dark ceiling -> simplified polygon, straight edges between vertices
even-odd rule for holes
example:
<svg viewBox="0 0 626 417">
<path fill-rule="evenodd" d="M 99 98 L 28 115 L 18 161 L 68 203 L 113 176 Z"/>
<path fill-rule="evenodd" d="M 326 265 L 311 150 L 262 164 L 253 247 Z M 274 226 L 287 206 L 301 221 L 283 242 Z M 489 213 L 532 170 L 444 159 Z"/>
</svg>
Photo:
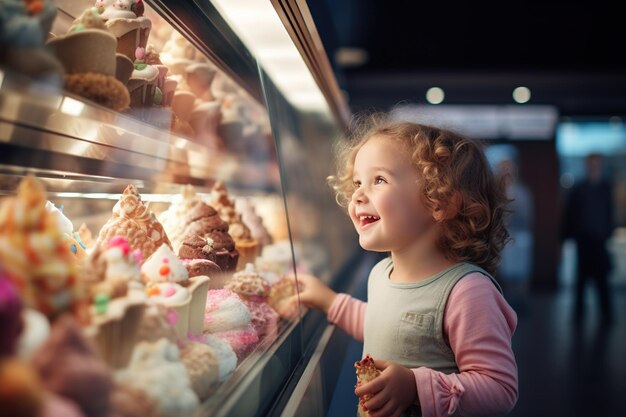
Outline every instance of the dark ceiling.
<svg viewBox="0 0 626 417">
<path fill-rule="evenodd" d="M 514 2 L 465 2 L 346 0 L 315 0 L 308 3 L 342 89 L 346 90 L 352 110 L 387 109 L 399 102 L 425 103 L 425 90 L 433 86 L 442 87 L 446 93 L 445 104 L 513 104 L 512 90 L 519 85 L 529 87 L 532 93 L 530 104 L 555 104 L 562 115 L 626 115 L 626 27 L 624 16 L 618 9 L 618 2 L 610 3 L 605 0 L 581 3 L 560 1 L 534 2 L 518 0 Z M 366 50 L 370 58 L 365 64 L 355 67 L 342 67 L 334 60 L 335 52 L 343 47 L 357 47 Z"/>
</svg>

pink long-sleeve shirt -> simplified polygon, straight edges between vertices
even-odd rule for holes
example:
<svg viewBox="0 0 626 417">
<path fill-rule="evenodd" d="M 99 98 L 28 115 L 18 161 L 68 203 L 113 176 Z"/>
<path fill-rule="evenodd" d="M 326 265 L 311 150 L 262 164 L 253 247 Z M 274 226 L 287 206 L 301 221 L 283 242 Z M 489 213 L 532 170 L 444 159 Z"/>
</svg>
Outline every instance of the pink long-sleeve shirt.
<svg viewBox="0 0 626 417">
<path fill-rule="evenodd" d="M 472 273 L 461 279 L 451 291 L 444 313 L 443 332 L 454 354 L 460 372 L 448 375 L 425 367 L 413 369 L 418 395 L 423 417 L 435 417 L 452 415 L 469 416 L 494 416 L 507 414 L 517 402 L 518 392 L 517 368 L 511 345 L 511 339 L 517 324 L 516 314 L 493 284 L 479 273 Z M 339 294 L 328 311 L 328 320 L 337 325 L 357 340 L 363 341 L 365 315 L 367 303 L 353 298 L 346 294 Z"/>
</svg>

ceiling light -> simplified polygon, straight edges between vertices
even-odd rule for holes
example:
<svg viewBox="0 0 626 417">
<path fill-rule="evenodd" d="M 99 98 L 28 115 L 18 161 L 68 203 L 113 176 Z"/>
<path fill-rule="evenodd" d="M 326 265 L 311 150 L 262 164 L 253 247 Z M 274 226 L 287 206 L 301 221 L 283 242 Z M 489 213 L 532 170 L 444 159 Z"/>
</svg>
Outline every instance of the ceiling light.
<svg viewBox="0 0 626 417">
<path fill-rule="evenodd" d="M 527 102 L 531 99 L 531 94 L 530 90 L 526 87 L 521 86 L 516 88 L 515 88 L 512 95 L 515 102 L 522 104 Z"/>
<path fill-rule="evenodd" d="M 361 66 L 368 62 L 369 58 L 369 54 L 366 50 L 362 48 L 352 47 L 340 47 L 335 53 L 335 60 L 337 64 L 343 67 L 356 67 Z"/>
<path fill-rule="evenodd" d="M 438 87 L 432 87 L 427 91 L 426 96 L 427 101 L 431 104 L 439 104 L 443 102 L 445 97 L 445 93 L 444 93 L 443 89 L 442 89 Z"/>
</svg>

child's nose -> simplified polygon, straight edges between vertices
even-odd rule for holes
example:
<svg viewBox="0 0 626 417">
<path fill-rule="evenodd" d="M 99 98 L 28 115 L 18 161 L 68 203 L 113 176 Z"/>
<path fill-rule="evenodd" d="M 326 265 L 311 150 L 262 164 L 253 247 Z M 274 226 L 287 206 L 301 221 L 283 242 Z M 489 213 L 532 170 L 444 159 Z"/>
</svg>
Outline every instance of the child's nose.
<svg viewBox="0 0 626 417">
<path fill-rule="evenodd" d="M 362 187 L 357 188 L 353 194 L 352 198 L 355 203 L 360 203 L 360 204 L 368 202 L 367 201 L 367 196 L 364 190 L 364 186 L 360 186 Z"/>
</svg>

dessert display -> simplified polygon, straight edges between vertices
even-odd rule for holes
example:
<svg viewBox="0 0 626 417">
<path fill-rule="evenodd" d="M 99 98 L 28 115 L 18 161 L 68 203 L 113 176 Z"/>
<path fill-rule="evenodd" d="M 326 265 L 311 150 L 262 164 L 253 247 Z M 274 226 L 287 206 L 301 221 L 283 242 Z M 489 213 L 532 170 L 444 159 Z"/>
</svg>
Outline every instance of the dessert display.
<svg viewBox="0 0 626 417">
<path fill-rule="evenodd" d="M 152 24 L 151 20 L 144 15 L 144 7 L 143 0 L 100 0 L 96 2 L 97 11 L 104 22 L 105 20 L 106 28 L 117 38 L 116 47 L 117 52 L 123 54 L 133 61 L 136 49 L 139 47 L 146 48 Z"/>
<path fill-rule="evenodd" d="M 140 196 L 135 186 L 131 184 L 127 186 L 119 200 L 113 208 L 111 217 L 101 229 L 97 240 L 97 244 L 103 244 L 113 237 L 122 236 L 127 239 L 129 244 L 132 249 L 139 249 L 144 259 L 149 258 L 163 243 L 171 247 L 170 242 L 162 226 L 158 221 L 156 217 L 142 201 Z"/>
<path fill-rule="evenodd" d="M 357 387 L 367 383 L 379 376 L 381 372 L 377 369 L 371 356 L 368 354 L 361 360 L 355 363 L 355 367 L 357 378 Z M 368 394 L 359 398 L 358 413 L 359 417 L 369 417 L 370 415 L 368 411 L 363 408 L 363 404 L 373 397 Z"/>
<path fill-rule="evenodd" d="M 240 214 L 236 211 L 234 201 L 229 197 L 228 192 L 224 184 L 218 181 L 214 186 L 212 192 L 212 199 L 214 207 L 218 210 L 218 215 L 229 224 L 229 231 L 235 242 L 235 247 L 239 253 L 239 257 L 237 267 L 238 270 L 242 269 L 247 263 L 254 262 L 260 251 L 260 243 L 252 237 L 250 230 L 244 223 Z"/>
<path fill-rule="evenodd" d="M 251 315 L 251 323 L 261 338 L 267 335 L 275 335 L 277 331 L 278 315 L 267 302 L 270 292 L 270 286 L 264 278 L 256 272 L 253 264 L 248 263 L 245 270 L 235 273 L 232 279 L 226 284 L 226 288 L 231 290 L 241 297 L 246 306 L 249 308 Z"/>
</svg>

